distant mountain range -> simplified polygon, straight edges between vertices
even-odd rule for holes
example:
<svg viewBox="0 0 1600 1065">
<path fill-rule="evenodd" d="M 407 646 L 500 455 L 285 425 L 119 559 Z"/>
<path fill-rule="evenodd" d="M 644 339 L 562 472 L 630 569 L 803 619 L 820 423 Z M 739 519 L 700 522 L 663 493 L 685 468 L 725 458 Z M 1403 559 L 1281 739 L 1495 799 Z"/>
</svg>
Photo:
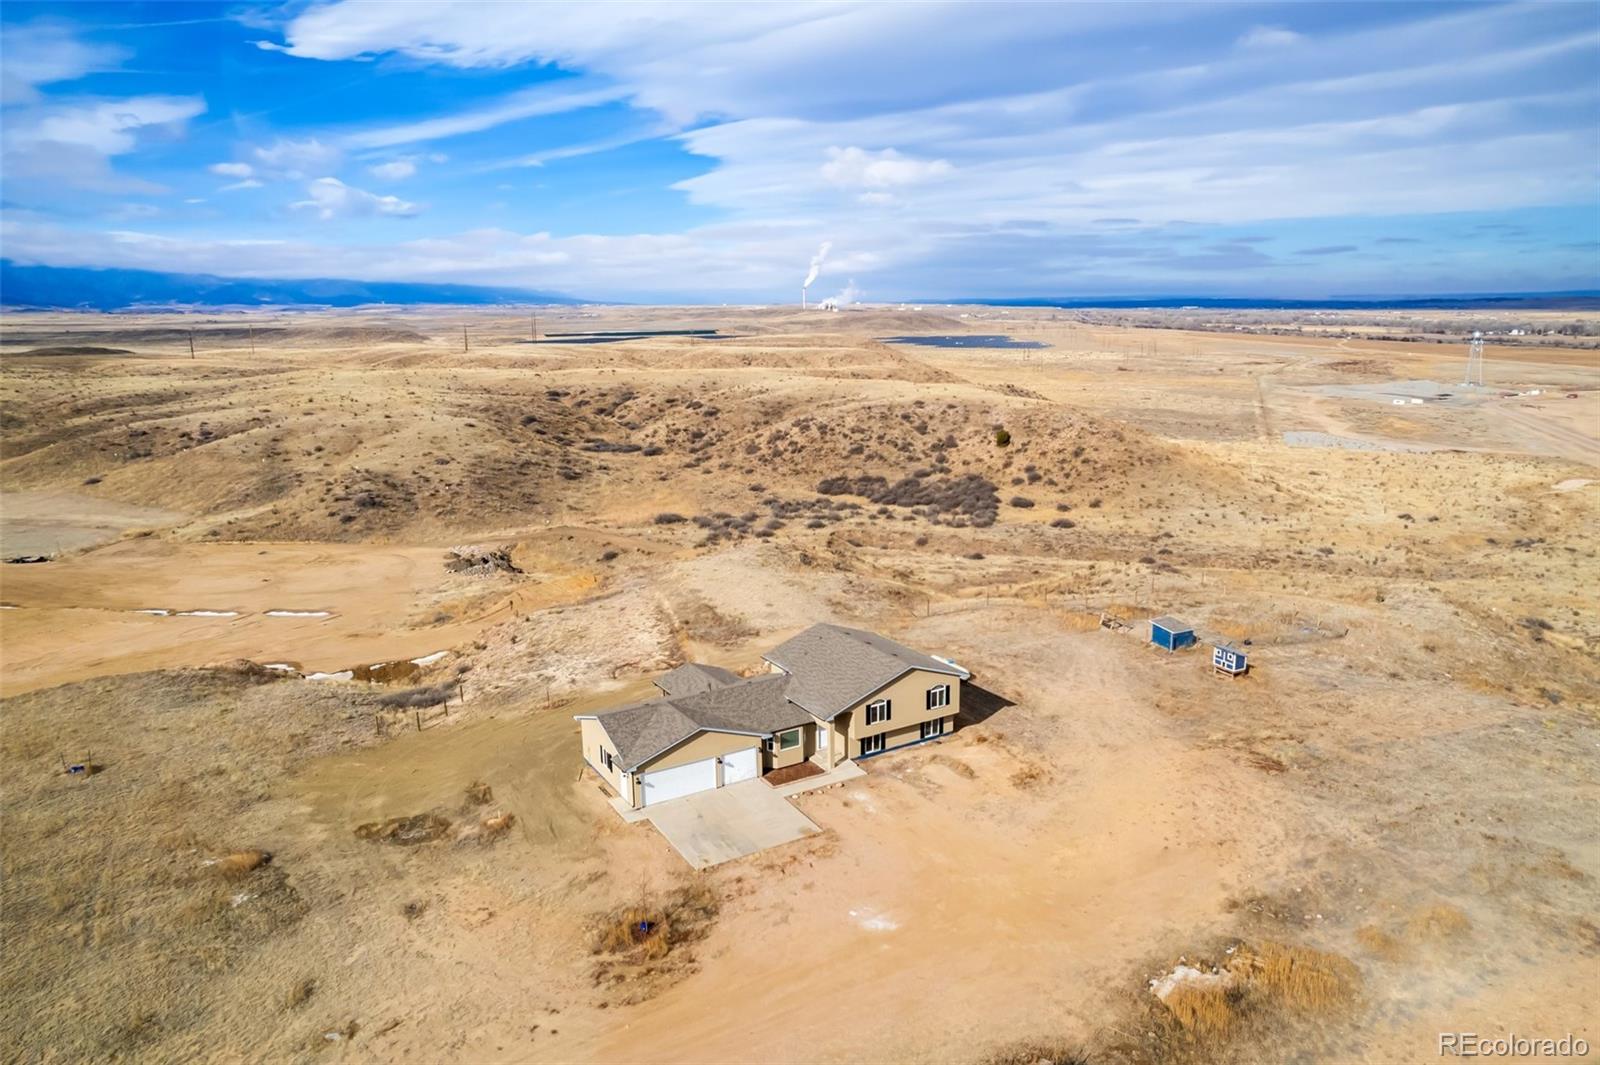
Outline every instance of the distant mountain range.
<svg viewBox="0 0 1600 1065">
<path fill-rule="evenodd" d="M 339 279 L 261 279 L 109 268 L 71 268 L 17 264 L 9 260 L 0 260 L 0 305 L 12 308 L 78 309 L 108 311 L 138 308 L 157 309 L 166 307 L 291 306 L 349 307 L 371 304 L 449 304 L 462 305 L 549 304 L 572 305 L 585 302 L 562 294 L 522 289 L 466 285 L 362 281 Z"/>
<path fill-rule="evenodd" d="M 962 298 L 903 302 L 927 304 L 965 304 L 1006 307 L 1050 307 L 1066 309 L 1171 309 L 1190 308 L 1246 310 L 1406 310 L 1589 310 L 1600 309 L 1600 289 L 1555 292 L 1382 297 L 1376 296 L 1335 297 L 1322 300 L 1186 296 L 1067 298 L 1039 297 L 999 298 Z"/>
</svg>

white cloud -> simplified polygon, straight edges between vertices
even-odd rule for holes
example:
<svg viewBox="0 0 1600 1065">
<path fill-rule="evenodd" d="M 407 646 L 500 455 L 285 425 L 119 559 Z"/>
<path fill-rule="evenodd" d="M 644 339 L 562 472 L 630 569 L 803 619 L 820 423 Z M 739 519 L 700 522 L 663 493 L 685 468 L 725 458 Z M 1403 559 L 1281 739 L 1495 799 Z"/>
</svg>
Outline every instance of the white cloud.
<svg viewBox="0 0 1600 1065">
<path fill-rule="evenodd" d="M 953 168 L 943 159 L 925 160 L 908 157 L 891 148 L 873 152 L 857 147 L 828 147 L 828 161 L 821 168 L 822 176 L 834 185 L 878 189 L 907 186 L 922 183 L 948 174 Z"/>
<path fill-rule="evenodd" d="M 419 206 L 390 195 L 379 195 L 347 185 L 334 177 L 323 177 L 311 182 L 307 188 L 308 199 L 290 204 L 293 209 L 314 211 L 321 220 L 330 220 L 345 217 L 378 215 L 408 217 L 418 214 Z"/>
<path fill-rule="evenodd" d="M 141 133 L 164 130 L 174 132 L 206 109 L 203 99 L 196 97 L 150 95 L 120 99 L 90 98 L 29 108 L 19 119 L 8 119 L 6 134 L 8 141 L 19 144 L 47 142 L 79 146 L 105 156 L 125 154 L 133 150 Z"/>
<path fill-rule="evenodd" d="M 539 87 L 514 93 L 485 106 L 450 115 L 387 126 L 347 134 L 341 141 L 352 149 L 386 148 L 478 132 L 511 122 L 537 117 L 565 113 L 614 102 L 627 96 L 626 90 L 615 88 L 571 88 L 565 85 Z"/>
<path fill-rule="evenodd" d="M 719 225 L 629 236 L 559 238 L 497 229 L 379 246 L 281 242 L 260 257 L 279 276 L 309 273 L 539 285 L 601 297 L 653 292 L 786 293 L 820 239 L 839 239 L 829 274 L 858 277 L 875 292 L 907 292 L 919 278 L 956 279 L 930 289 L 977 292 L 966 280 L 1045 285 L 1117 278 L 1104 265 L 1138 258 L 1148 278 L 1203 259 L 1160 254 L 1149 245 L 1163 225 L 1483 210 L 1593 202 L 1600 94 L 1589 72 L 1600 59 L 1600 36 L 1582 5 L 1369 8 L 1345 30 L 1320 19 L 1313 49 L 1288 28 L 1259 23 L 1294 15 L 1198 5 L 902 5 L 843 1 L 803 6 L 445 4 L 418 0 L 402 4 L 324 2 L 293 8 L 278 48 L 309 59 L 345 60 L 399 54 L 417 62 L 490 69 L 533 63 L 558 79 L 450 113 L 359 129 L 326 129 L 243 153 L 257 180 L 311 183 L 294 207 L 310 218 L 416 214 L 418 205 L 349 186 L 331 176 L 347 153 L 382 181 L 395 161 L 426 167 L 426 143 L 528 120 L 529 135 L 503 163 L 483 162 L 482 143 L 453 153 L 478 167 L 535 166 L 652 137 L 670 137 L 694 158 L 693 174 L 673 187 Z M 223 273 L 236 245 L 122 233 L 97 248 L 113 257 Z M 105 171 L 100 147 L 51 143 L 50 164 L 60 173 Z M 1271 269 L 1270 258 L 1229 252 L 1205 260 L 1207 270 Z M 580 114 L 563 123 L 537 123 L 539 117 L 606 106 L 603 129 Z M 600 194 L 651 180 L 652 171 L 617 176 Z M 588 139 L 549 137 L 548 132 L 589 128 Z M 1135 220 L 1108 230 L 1103 218 Z"/>
<path fill-rule="evenodd" d="M 80 41 L 69 26 L 41 20 L 40 22 L 0 26 L 0 42 L 6 59 L 0 67 L 0 101 L 7 105 L 33 102 L 39 98 L 36 86 L 73 80 L 93 72 L 115 69 L 127 56 L 126 51 L 115 46 Z"/>
<path fill-rule="evenodd" d="M 189 120 L 204 112 L 206 102 L 198 97 L 150 95 L 125 98 L 77 97 L 44 100 L 6 109 L 3 127 L 3 172 L 13 188 L 19 185 L 47 195 L 66 189 L 84 189 L 103 192 L 149 194 L 164 191 L 160 185 L 114 172 L 109 160 L 134 152 L 145 139 L 181 136 Z"/>
<path fill-rule="evenodd" d="M 214 163 L 208 167 L 209 172 L 221 176 L 239 178 L 249 178 L 253 176 L 254 169 L 249 163 L 235 162 Z"/>
<path fill-rule="evenodd" d="M 337 166 L 341 153 L 337 147 L 326 145 L 316 138 L 300 139 L 279 138 L 271 144 L 254 148 L 252 154 L 262 168 L 281 178 L 289 180 L 301 180 L 311 173 L 328 171 Z"/>
<path fill-rule="evenodd" d="M 404 159 L 400 159 L 368 167 L 369 173 L 381 180 L 390 181 L 399 181 L 413 176 L 416 172 L 417 168 L 414 162 Z"/>
<path fill-rule="evenodd" d="M 1259 25 L 1253 27 L 1238 39 L 1238 46 L 1245 48 L 1279 48 L 1299 43 L 1306 39 L 1303 35 L 1283 27 Z"/>
<path fill-rule="evenodd" d="M 221 187 L 220 191 L 233 191 L 253 189 L 264 187 L 264 183 L 259 180 L 252 178 L 244 179 Z"/>
</svg>

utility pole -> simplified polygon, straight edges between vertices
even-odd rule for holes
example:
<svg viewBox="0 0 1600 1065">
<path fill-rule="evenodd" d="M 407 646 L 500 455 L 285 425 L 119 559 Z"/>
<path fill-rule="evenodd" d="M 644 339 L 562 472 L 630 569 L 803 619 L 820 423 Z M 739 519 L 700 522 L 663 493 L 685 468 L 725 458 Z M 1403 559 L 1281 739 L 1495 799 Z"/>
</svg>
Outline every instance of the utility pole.
<svg viewBox="0 0 1600 1065">
<path fill-rule="evenodd" d="M 535 312 L 531 317 L 531 343 L 538 343 L 537 316 Z"/>
<path fill-rule="evenodd" d="M 192 327 L 189 330 L 188 341 L 192 361 L 195 357 L 194 332 Z"/>
<path fill-rule="evenodd" d="M 463 351 L 465 352 L 469 350 L 469 345 L 467 328 L 464 324 L 462 328 L 463 340 Z"/>
</svg>

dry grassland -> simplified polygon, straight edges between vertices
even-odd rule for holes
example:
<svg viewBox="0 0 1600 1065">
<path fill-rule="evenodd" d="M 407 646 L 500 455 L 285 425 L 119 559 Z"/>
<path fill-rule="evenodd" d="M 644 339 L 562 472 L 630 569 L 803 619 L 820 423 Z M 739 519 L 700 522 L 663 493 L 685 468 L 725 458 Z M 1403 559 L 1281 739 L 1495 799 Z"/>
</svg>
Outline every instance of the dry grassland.
<svg viewBox="0 0 1600 1065">
<path fill-rule="evenodd" d="M 1489 349 L 1489 391 L 1457 389 L 1463 352 L 1446 344 L 1369 339 L 1397 322 L 1227 323 L 1093 320 L 1070 312 L 626 309 L 546 312 L 541 330 L 719 328 L 726 338 L 527 344 L 527 319 L 501 312 L 173 316 L 16 315 L 0 328 L 0 483 L 6 554 L 55 554 L 50 563 L 0 566 L 1 1023 L 17 1060 L 1056 1061 L 1436 1060 L 1438 1030 L 1599 1036 L 1591 1007 L 1600 969 L 1600 604 L 1600 370 L 1591 351 L 1523 343 Z M 796 800 L 822 834 L 694 875 L 651 827 L 621 823 L 581 764 L 571 714 L 640 696 L 655 673 L 690 658 L 753 671 L 769 645 L 823 618 L 875 628 L 975 670 L 959 732 L 937 744 L 869 761 L 866 778 Z M 1148 646 L 1140 623 L 1162 612 L 1251 649 L 1247 679 L 1212 678 L 1202 650 L 1169 656 Z M 886 335 L 998 333 L 1046 341 L 1046 349 L 926 348 L 881 343 Z"/>
</svg>

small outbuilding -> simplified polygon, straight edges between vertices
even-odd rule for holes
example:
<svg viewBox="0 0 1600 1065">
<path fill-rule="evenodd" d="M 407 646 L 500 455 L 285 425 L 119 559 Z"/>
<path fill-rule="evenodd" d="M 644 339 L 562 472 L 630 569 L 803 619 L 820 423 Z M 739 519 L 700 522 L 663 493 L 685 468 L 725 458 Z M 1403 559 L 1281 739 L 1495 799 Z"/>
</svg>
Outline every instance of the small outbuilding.
<svg viewBox="0 0 1600 1065">
<path fill-rule="evenodd" d="M 1151 642 L 1171 652 L 1193 645 L 1196 641 L 1193 627 L 1171 616 L 1162 616 L 1151 620 Z"/>
<path fill-rule="evenodd" d="M 1246 652 L 1230 642 L 1214 645 L 1212 663 L 1214 673 L 1231 677 L 1235 677 L 1245 674 L 1248 670 L 1248 660 Z"/>
</svg>

